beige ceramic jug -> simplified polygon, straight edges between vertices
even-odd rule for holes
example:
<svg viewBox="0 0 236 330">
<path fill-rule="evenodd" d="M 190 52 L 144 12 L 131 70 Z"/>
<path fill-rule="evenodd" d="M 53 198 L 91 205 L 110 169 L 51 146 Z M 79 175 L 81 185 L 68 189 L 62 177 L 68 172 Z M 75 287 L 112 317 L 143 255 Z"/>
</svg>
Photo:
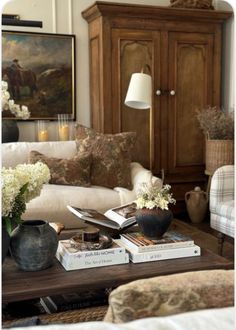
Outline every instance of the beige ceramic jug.
<svg viewBox="0 0 236 330">
<path fill-rule="evenodd" d="M 197 186 L 193 189 L 195 190 L 190 191 L 185 194 L 185 200 L 189 217 L 193 223 L 199 223 L 203 221 L 205 217 L 207 211 L 208 205 L 208 196 L 206 192 L 201 190 L 201 188 Z"/>
</svg>

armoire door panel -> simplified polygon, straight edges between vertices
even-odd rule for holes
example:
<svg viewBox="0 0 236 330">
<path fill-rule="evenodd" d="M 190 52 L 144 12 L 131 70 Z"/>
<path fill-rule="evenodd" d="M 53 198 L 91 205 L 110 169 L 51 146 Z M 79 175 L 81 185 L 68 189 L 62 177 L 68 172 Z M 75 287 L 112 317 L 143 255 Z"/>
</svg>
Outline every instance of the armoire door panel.
<svg viewBox="0 0 236 330">
<path fill-rule="evenodd" d="M 132 157 L 133 160 L 141 163 L 144 167 L 149 168 L 150 164 L 150 110 L 140 110 L 127 107 L 124 103 L 132 73 L 141 72 L 142 68 L 144 68 L 145 72 L 151 74 L 154 72 L 156 63 L 156 57 L 159 56 L 160 46 L 160 40 L 159 33 L 152 33 L 152 31 L 140 31 L 136 32 L 125 29 L 113 29 L 112 34 L 112 69 L 113 71 L 112 76 L 118 76 L 119 78 L 112 82 L 113 121 L 113 132 L 135 131 L 137 134 L 137 142 Z M 150 68 L 151 72 L 148 72 L 147 64 Z"/>
<path fill-rule="evenodd" d="M 196 109 L 201 110 L 208 105 L 212 104 L 213 57 L 213 36 L 210 34 L 182 33 L 169 33 L 169 90 L 174 90 L 176 95 L 169 95 L 168 115 L 169 129 L 168 148 L 169 160 L 168 173 L 186 173 L 186 175 L 190 173 L 199 172 L 199 166 L 204 166 L 204 137 L 200 129 L 196 116 Z"/>
</svg>

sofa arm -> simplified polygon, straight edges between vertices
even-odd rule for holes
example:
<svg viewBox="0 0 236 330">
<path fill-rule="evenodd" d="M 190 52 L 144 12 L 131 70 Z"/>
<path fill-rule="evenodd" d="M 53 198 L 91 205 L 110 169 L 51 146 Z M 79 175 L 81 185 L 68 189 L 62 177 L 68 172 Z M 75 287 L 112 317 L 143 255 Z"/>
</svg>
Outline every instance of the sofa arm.
<svg viewBox="0 0 236 330">
<path fill-rule="evenodd" d="M 214 213 L 215 213 L 216 208 L 219 204 L 220 203 L 234 199 L 234 165 L 227 165 L 221 167 L 217 169 L 213 175 L 211 182 L 210 193 L 210 211 Z"/>
<path fill-rule="evenodd" d="M 152 172 L 151 171 L 146 169 L 140 164 L 136 162 L 132 162 L 131 165 L 131 180 L 133 188 L 132 190 L 129 190 L 125 188 L 119 187 L 114 188 L 114 190 L 118 192 L 120 196 L 121 204 L 122 205 L 131 202 L 137 198 L 137 193 L 140 187 L 140 184 L 144 182 L 149 183 L 155 184 L 156 186 L 161 188 L 163 183 L 161 179 L 157 177 L 153 176 Z"/>
<path fill-rule="evenodd" d="M 131 177 L 133 188 L 134 192 L 135 191 L 136 195 L 139 188 L 140 188 L 140 184 L 144 182 L 155 184 L 156 186 L 161 188 L 163 183 L 161 179 L 157 177 L 153 176 L 152 172 L 151 171 L 146 169 L 140 164 L 136 162 L 132 162 L 134 163 L 131 163 Z"/>
</svg>

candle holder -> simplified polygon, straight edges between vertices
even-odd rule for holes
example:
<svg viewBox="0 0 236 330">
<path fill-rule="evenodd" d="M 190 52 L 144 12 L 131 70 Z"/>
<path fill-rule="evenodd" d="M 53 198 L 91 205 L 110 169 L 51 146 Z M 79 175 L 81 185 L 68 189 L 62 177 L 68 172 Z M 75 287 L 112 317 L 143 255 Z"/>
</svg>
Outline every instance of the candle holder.
<svg viewBox="0 0 236 330">
<path fill-rule="evenodd" d="M 70 118 L 69 114 L 58 114 L 58 139 L 61 141 L 65 141 L 69 140 L 70 131 L 69 128 L 69 118 Z"/>
<path fill-rule="evenodd" d="M 48 133 L 48 126 L 46 121 L 42 120 L 38 120 L 37 123 L 37 136 L 38 142 L 44 142 L 48 141 L 49 134 Z"/>
</svg>

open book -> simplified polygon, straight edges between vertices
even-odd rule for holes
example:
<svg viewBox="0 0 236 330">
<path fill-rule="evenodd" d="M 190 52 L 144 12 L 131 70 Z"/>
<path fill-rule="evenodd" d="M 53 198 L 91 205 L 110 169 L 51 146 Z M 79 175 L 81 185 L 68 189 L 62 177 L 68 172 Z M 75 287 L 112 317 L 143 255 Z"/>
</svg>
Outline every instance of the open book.
<svg viewBox="0 0 236 330">
<path fill-rule="evenodd" d="M 135 215 L 136 209 L 136 204 L 133 202 L 121 206 L 110 209 L 103 214 L 97 211 L 92 209 L 88 209 L 80 208 L 68 205 L 66 206 L 71 212 L 84 221 L 89 222 L 110 228 L 120 230 L 129 226 L 136 223 Z"/>
</svg>

